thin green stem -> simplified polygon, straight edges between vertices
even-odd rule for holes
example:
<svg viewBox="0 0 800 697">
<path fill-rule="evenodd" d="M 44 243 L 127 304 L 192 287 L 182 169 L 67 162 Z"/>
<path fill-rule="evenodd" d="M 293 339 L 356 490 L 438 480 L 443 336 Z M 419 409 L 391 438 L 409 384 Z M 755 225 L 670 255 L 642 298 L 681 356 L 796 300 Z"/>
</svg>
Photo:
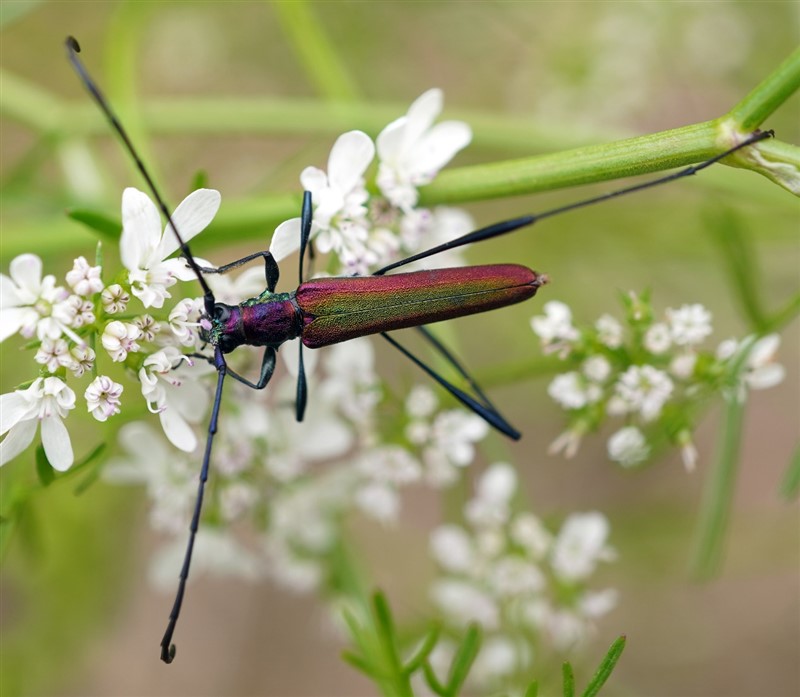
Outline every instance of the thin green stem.
<svg viewBox="0 0 800 697">
<path fill-rule="evenodd" d="M 303 0 L 295 0 L 291 2 L 270 3 L 284 31 L 305 68 L 307 76 L 314 86 L 317 92 L 329 101 L 352 101 L 358 97 L 358 89 L 334 45 L 328 38 L 310 3 Z"/>
<path fill-rule="evenodd" d="M 763 80 L 740 102 L 730 111 L 729 116 L 744 131 L 751 131 L 757 128 L 793 94 L 800 88 L 800 48 L 798 48 L 768 76 Z"/>
</svg>

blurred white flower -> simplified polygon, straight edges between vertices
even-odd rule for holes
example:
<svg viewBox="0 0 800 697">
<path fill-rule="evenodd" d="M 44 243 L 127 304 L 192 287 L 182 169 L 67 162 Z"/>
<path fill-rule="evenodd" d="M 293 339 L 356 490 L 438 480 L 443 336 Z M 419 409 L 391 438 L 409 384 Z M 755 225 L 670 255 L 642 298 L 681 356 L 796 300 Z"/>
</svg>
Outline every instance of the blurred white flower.
<svg viewBox="0 0 800 697">
<path fill-rule="evenodd" d="M 33 440 L 40 422 L 42 445 L 48 461 L 56 470 L 65 471 L 73 464 L 74 458 L 69 434 L 62 420 L 75 405 L 75 393 L 58 377 L 40 377 L 33 382 L 29 388 L 0 396 L 0 435 L 8 433 L 0 445 L 0 465 L 4 465 L 27 448 Z"/>
<path fill-rule="evenodd" d="M 429 546 L 434 559 L 444 570 L 456 573 L 468 573 L 474 566 L 474 550 L 472 541 L 468 533 L 462 528 L 456 525 L 448 524 L 434 529 L 430 536 Z"/>
<path fill-rule="evenodd" d="M 785 368 L 781 364 L 775 363 L 774 359 L 780 344 L 780 336 L 776 334 L 771 334 L 761 338 L 756 342 L 748 355 L 744 380 L 748 387 L 752 389 L 767 389 L 781 383 L 785 376 Z"/>
<path fill-rule="evenodd" d="M 695 345 L 701 343 L 712 331 L 711 319 L 712 315 L 702 304 L 684 305 L 677 309 L 667 308 L 666 313 L 672 340 L 679 346 Z"/>
<path fill-rule="evenodd" d="M 643 434 L 636 427 L 630 426 L 621 429 L 610 437 L 608 443 L 608 454 L 610 459 L 621 464 L 626 467 L 636 464 L 646 459 L 649 454 L 649 447 Z"/>
<path fill-rule="evenodd" d="M 597 512 L 570 515 L 564 523 L 553 545 L 551 556 L 551 566 L 556 575 L 563 580 L 572 582 L 583 580 L 593 573 L 599 561 L 612 561 L 615 557 L 615 551 L 606 544 L 609 531 L 609 523 L 605 516 Z"/>
<path fill-rule="evenodd" d="M 604 314 L 595 322 L 595 328 L 598 333 L 598 340 L 603 344 L 609 348 L 614 349 L 621 346 L 623 337 L 623 328 L 619 321 L 610 315 Z"/>
<path fill-rule="evenodd" d="M 498 627 L 500 618 L 499 607 L 492 597 L 472 583 L 456 579 L 443 579 L 435 581 L 431 589 L 431 595 L 434 602 L 450 619 L 456 626 L 463 627 L 474 621 L 487 630 L 493 630 Z"/>
<path fill-rule="evenodd" d="M 619 378 L 615 386 L 616 394 L 627 406 L 627 412 L 639 412 L 645 421 L 652 421 L 659 417 L 664 404 L 672 394 L 674 387 L 673 383 L 666 373 L 651 366 L 645 365 L 643 366 L 630 366 Z"/>
<path fill-rule="evenodd" d="M 379 481 L 371 481 L 361 486 L 355 493 L 355 502 L 361 511 L 372 518 L 385 523 L 397 521 L 400 509 L 400 500 L 397 491 L 387 483 Z"/>
<path fill-rule="evenodd" d="M 672 334 L 669 327 L 665 324 L 661 323 L 655 323 L 649 327 L 644 336 L 644 346 L 651 354 L 658 355 L 665 353 L 670 348 L 672 341 Z"/>
<path fill-rule="evenodd" d="M 543 307 L 545 314 L 533 317 L 530 322 L 532 330 L 541 339 L 545 354 L 558 351 L 565 355 L 569 350 L 569 343 L 579 338 L 579 332 L 572 324 L 572 314 L 570 308 L 565 304 L 559 301 L 548 301 Z"/>
<path fill-rule="evenodd" d="M 548 394 L 565 409 L 580 409 L 601 399 L 603 394 L 602 390 L 596 383 L 588 383 L 582 375 L 574 371 L 568 373 L 557 375 L 548 387 Z"/>
<path fill-rule="evenodd" d="M 610 362 L 603 356 L 598 354 L 590 357 L 585 360 L 582 366 L 583 374 L 592 381 L 598 383 L 603 383 L 607 380 L 611 373 L 612 368 Z"/>
</svg>

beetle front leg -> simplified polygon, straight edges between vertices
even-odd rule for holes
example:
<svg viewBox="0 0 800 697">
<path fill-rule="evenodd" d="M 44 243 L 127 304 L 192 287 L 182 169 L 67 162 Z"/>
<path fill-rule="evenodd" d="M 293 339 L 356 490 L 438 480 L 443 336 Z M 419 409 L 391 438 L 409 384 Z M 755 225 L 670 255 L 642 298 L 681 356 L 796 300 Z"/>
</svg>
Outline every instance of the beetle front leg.
<svg viewBox="0 0 800 697">
<path fill-rule="evenodd" d="M 236 373 L 228 367 L 227 374 L 238 381 L 253 389 L 259 390 L 264 389 L 270 380 L 275 370 L 277 354 L 275 348 L 271 346 L 266 346 L 262 359 L 260 374 L 258 381 L 254 383 Z"/>
<path fill-rule="evenodd" d="M 206 267 L 200 266 L 199 269 L 204 273 L 210 273 L 223 274 L 230 270 L 237 268 L 259 257 L 263 257 L 265 265 L 265 276 L 267 289 L 273 293 L 279 278 L 279 268 L 271 252 L 267 251 L 259 251 L 224 265 L 217 267 Z"/>
</svg>

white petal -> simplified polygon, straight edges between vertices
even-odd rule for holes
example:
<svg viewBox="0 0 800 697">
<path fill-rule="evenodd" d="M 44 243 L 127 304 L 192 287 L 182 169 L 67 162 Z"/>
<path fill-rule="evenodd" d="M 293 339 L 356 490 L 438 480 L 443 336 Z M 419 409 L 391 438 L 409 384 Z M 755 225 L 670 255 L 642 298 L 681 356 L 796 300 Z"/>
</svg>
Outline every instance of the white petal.
<svg viewBox="0 0 800 697">
<path fill-rule="evenodd" d="M 192 429 L 178 412 L 176 408 L 168 408 L 158 414 L 165 434 L 170 442 L 176 447 L 186 452 L 190 452 L 194 451 L 197 445 L 197 439 Z"/>
<path fill-rule="evenodd" d="M 36 414 L 37 410 L 37 404 L 29 399 L 23 394 L 19 392 L 14 392 L 0 395 L 0 435 L 5 433 L 19 422 L 29 418 Z"/>
<path fill-rule="evenodd" d="M 41 290 L 42 272 L 42 260 L 37 256 L 33 254 L 24 254 L 14 258 L 11 262 L 10 267 L 10 275 L 18 288 L 17 295 L 24 303 L 33 303 L 39 295 Z"/>
<path fill-rule="evenodd" d="M 0 466 L 11 460 L 25 450 L 33 440 L 39 419 L 29 419 L 19 423 L 12 428 L 0 445 Z"/>
<path fill-rule="evenodd" d="M 408 111 L 408 123 L 405 130 L 404 149 L 411 147 L 431 126 L 436 118 L 441 113 L 443 106 L 443 94 L 441 89 L 434 88 L 425 92 L 413 102 Z"/>
<path fill-rule="evenodd" d="M 328 179 L 326 173 L 322 170 L 318 168 L 309 166 L 305 168 L 300 175 L 300 181 L 304 189 L 308 191 L 312 194 L 312 199 L 318 198 L 321 192 L 328 187 Z M 319 202 L 312 200 L 315 205 Z"/>
<path fill-rule="evenodd" d="M 188 242 L 208 226 L 218 211 L 222 197 L 218 191 L 211 189 L 200 189 L 193 192 L 182 201 L 172 215 L 172 219 L 184 242 Z M 156 255 L 158 260 L 164 260 L 179 248 L 178 240 L 171 227 L 167 226 Z"/>
<path fill-rule="evenodd" d="M 375 147 L 371 139 L 364 133 L 360 131 L 350 131 L 340 136 L 335 143 L 330 154 L 328 164 L 328 179 L 332 187 L 344 194 L 351 191 L 356 186 L 374 157 Z"/>
<path fill-rule="evenodd" d="M 394 165 L 401 153 L 401 149 L 403 144 L 405 127 L 408 119 L 405 115 L 387 125 L 378 136 L 376 140 L 378 156 L 381 161 L 389 164 Z"/>
<path fill-rule="evenodd" d="M 159 262 L 158 267 L 169 273 L 179 280 L 184 281 L 197 280 L 197 275 L 193 269 L 188 264 L 186 260 L 182 257 L 177 257 Z"/>
<path fill-rule="evenodd" d="M 780 336 L 777 334 L 771 334 L 765 336 L 757 341 L 753 347 L 747 359 L 748 365 L 755 368 L 762 366 L 769 362 L 775 356 L 780 344 Z"/>
<path fill-rule="evenodd" d="M 25 301 L 20 298 L 18 294 L 18 288 L 12 279 L 4 274 L 0 274 L 0 309 L 15 307 L 21 304 L 25 304 Z"/>
<path fill-rule="evenodd" d="M 61 471 L 65 471 L 70 468 L 74 460 L 73 452 L 68 431 L 60 418 L 55 415 L 42 419 L 41 432 L 42 444 L 48 460 L 54 469 Z"/>
<path fill-rule="evenodd" d="M 124 190 L 122 200 L 122 218 L 123 228 L 120 240 L 120 252 L 123 265 L 132 271 L 143 267 L 159 244 L 162 233 L 162 226 L 160 217 L 157 207 L 146 194 L 134 188 L 129 187 Z"/>
<path fill-rule="evenodd" d="M 415 172 L 435 174 L 454 157 L 456 153 L 469 144 L 472 138 L 471 128 L 466 123 L 455 121 L 448 121 L 436 125 L 416 144 L 409 156 L 409 162 Z"/>
<path fill-rule="evenodd" d="M 300 243 L 300 218 L 294 218 L 281 223 L 276 229 L 270 243 L 269 249 L 276 261 L 280 261 L 299 249 Z"/>
<path fill-rule="evenodd" d="M 747 376 L 746 381 L 750 388 L 755 389 L 767 389 L 777 385 L 784 380 L 786 371 L 783 365 L 775 363 L 765 365 L 761 366 Z"/>
<path fill-rule="evenodd" d="M 11 307 L 0 310 L 0 342 L 13 335 L 19 331 L 25 323 L 25 318 L 32 311 L 26 307 Z"/>
</svg>

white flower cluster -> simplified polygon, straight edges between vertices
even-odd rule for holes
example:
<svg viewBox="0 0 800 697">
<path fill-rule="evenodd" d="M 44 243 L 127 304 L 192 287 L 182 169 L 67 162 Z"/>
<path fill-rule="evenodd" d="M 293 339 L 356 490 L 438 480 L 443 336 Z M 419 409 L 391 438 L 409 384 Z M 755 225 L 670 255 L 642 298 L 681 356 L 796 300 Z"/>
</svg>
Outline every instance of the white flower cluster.
<svg viewBox="0 0 800 697">
<path fill-rule="evenodd" d="M 132 295 L 140 300 L 144 308 L 162 308 L 175 282 L 195 278 L 182 259 L 166 259 L 178 249 L 177 239 L 170 229 L 164 230 L 155 204 L 143 193 L 129 187 L 123 194 L 120 254 L 128 274 L 117 283 L 104 282 L 102 264 L 91 265 L 84 257 L 78 257 L 65 277 L 67 287 L 58 285 L 54 275 L 42 276 L 42 260 L 34 254 L 22 254 L 11 261 L 9 275 L 0 274 L 0 339 L 4 340 L 17 333 L 36 342 L 35 362 L 40 365 L 40 376 L 23 387 L 0 397 L 3 441 L 0 445 L 0 466 L 9 461 L 31 445 L 40 422 L 42 445 L 49 462 L 57 470 L 64 471 L 74 464 L 73 446 L 63 420 L 76 406 L 76 394 L 67 381 L 91 378 L 83 393 L 87 411 L 101 423 L 121 412 L 123 385 L 98 371 L 96 350 L 99 343 L 111 363 L 121 363 L 139 375 L 142 393 L 150 410 L 159 415 L 166 434 L 174 445 L 184 451 L 194 451 L 197 440 L 189 424 L 201 420 L 208 402 L 206 390 L 195 381 L 208 370 L 174 369 L 182 363 L 192 364 L 177 348 L 185 346 L 186 314 L 183 324 L 157 322 L 150 314 L 126 312 Z M 202 189 L 187 197 L 172 216 L 185 238 L 190 239 L 208 225 L 219 207 L 220 197 L 217 191 Z M 175 311 L 185 306 L 180 302 Z"/>
<path fill-rule="evenodd" d="M 389 124 L 377 137 L 376 144 L 362 131 L 351 131 L 339 137 L 331 150 L 326 171 L 313 167 L 305 168 L 300 177 L 301 185 L 312 194 L 314 212 L 311 236 L 320 252 L 334 252 L 340 263 L 340 272 L 365 274 L 372 268 L 385 265 L 400 257 L 419 250 L 422 244 L 428 247 L 464 234 L 473 229 L 472 219 L 462 211 L 440 208 L 433 211 L 416 207 L 418 198 L 417 187 L 430 183 L 442 167 L 470 142 L 472 135 L 469 126 L 463 122 L 449 121 L 433 124 L 443 107 L 443 95 L 440 89 L 431 89 L 419 97 L 411 106 L 406 115 Z M 295 218 L 277 227 L 269 249 L 278 261 L 299 248 L 300 218 Z M 371 201 L 365 186 L 364 176 L 377 153 L 379 162 L 376 183 L 383 197 Z"/>
<path fill-rule="evenodd" d="M 556 651 L 564 652 L 583 640 L 591 630 L 593 620 L 605 614 L 615 606 L 617 593 L 613 590 L 593 591 L 586 587 L 599 562 L 614 560 L 615 552 L 607 543 L 609 524 L 602 514 L 594 512 L 569 516 L 555 536 L 533 513 L 519 511 L 512 502 L 518 490 L 515 471 L 509 464 L 499 463 L 490 466 L 478 480 L 474 497 L 467 502 L 464 511 L 467 527 L 449 524 L 435 528 L 430 539 L 431 553 L 443 573 L 432 586 L 432 599 L 445 617 L 449 626 L 457 630 L 472 622 L 481 624 L 486 637 L 471 676 L 485 689 L 500 689 L 504 678 L 517 674 L 531 674 L 533 659 L 530 646 L 546 644 Z M 450 643 L 445 639 L 439 643 L 432 657 L 432 664 L 449 662 Z"/>
<path fill-rule="evenodd" d="M 545 353 L 555 353 L 574 368 L 553 378 L 547 392 L 569 415 L 569 428 L 551 444 L 550 453 L 563 452 L 568 457 L 575 455 L 583 435 L 600 427 L 608 417 L 621 417 L 626 423 L 608 439 L 608 454 L 610 459 L 626 467 L 642 463 L 650 457 L 652 441 L 665 436 L 681 448 L 685 466 L 690 470 L 696 465 L 697 453 L 692 441 L 694 411 L 691 407 L 702 398 L 720 392 L 728 396 L 733 381 L 736 397 L 743 398 L 745 388 L 758 389 L 772 386 L 783 380 L 784 368 L 772 360 L 780 342 L 777 334 L 743 341 L 727 340 L 714 352 L 702 349 L 701 344 L 712 334 L 711 313 L 700 304 L 685 305 L 677 309 L 667 308 L 662 321 L 655 321 L 649 298 L 631 293 L 625 298 L 626 322 L 622 323 L 610 315 L 601 316 L 593 327 L 579 329 L 573 326 L 570 308 L 557 300 L 544 304 L 544 315 L 531 319 L 531 327 L 540 340 Z M 748 355 L 742 360 L 742 350 Z"/>
</svg>

